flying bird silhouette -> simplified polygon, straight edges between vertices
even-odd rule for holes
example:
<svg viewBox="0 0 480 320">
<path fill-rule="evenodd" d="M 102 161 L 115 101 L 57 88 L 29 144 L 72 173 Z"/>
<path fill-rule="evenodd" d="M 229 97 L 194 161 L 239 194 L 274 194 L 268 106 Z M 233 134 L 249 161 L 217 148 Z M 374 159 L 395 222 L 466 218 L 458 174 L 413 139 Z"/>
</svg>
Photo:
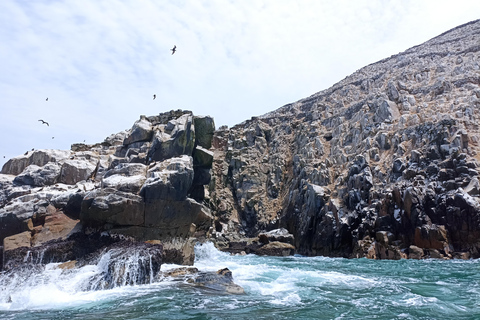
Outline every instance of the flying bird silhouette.
<svg viewBox="0 0 480 320">
<path fill-rule="evenodd" d="M 170 49 L 172 52 L 172 56 L 176 51 L 176 45 L 173 45 L 175 46 L 171 49 Z"/>
<path fill-rule="evenodd" d="M 46 101 L 48 101 L 48 97 L 47 96 Z"/>
<path fill-rule="evenodd" d="M 48 122 L 45 121 L 40 119 L 41 120 L 37 120 L 42 122 L 42 124 L 47 124 L 45 125 L 49 126 Z"/>
<path fill-rule="evenodd" d="M 156 96 L 156 94 L 153 94 L 153 100 L 155 100 Z"/>
</svg>

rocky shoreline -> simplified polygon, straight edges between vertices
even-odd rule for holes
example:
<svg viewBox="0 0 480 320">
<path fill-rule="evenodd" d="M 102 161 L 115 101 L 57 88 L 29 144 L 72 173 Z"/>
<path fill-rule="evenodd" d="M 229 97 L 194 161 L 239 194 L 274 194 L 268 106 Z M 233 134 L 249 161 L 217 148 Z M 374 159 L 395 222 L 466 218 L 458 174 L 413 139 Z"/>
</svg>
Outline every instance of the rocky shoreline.
<svg viewBox="0 0 480 320">
<path fill-rule="evenodd" d="M 458 258 L 480 258 L 480 184 L 478 179 L 480 138 L 478 124 L 480 120 L 480 21 L 475 21 L 451 30 L 421 45 L 363 68 L 326 90 L 230 128 L 221 127 L 216 131 L 213 118 L 179 110 L 167 112 L 154 116 L 141 116 L 130 129 L 110 136 L 97 145 L 73 144 L 70 150 L 34 150 L 9 160 L 3 167 L 0 176 L 0 232 L 2 269 L 9 272 L 24 265 L 72 261 L 87 263 L 114 249 L 131 247 L 152 259 L 144 271 L 159 274 L 161 263 L 194 264 L 194 243 L 211 241 L 221 250 L 235 254 L 284 255 L 298 254 L 353 258 L 389 259 Z M 137 281 L 149 282 L 150 276 Z"/>
</svg>

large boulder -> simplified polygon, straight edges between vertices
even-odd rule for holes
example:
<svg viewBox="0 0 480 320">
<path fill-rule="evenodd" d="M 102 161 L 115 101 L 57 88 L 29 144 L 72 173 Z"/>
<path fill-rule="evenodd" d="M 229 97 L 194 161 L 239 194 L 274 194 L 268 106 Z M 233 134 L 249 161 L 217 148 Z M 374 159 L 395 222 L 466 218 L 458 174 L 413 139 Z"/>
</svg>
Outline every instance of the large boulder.
<svg viewBox="0 0 480 320">
<path fill-rule="evenodd" d="M 52 185 L 56 183 L 59 177 L 61 169 L 59 165 L 55 163 L 48 163 L 42 167 L 35 165 L 30 165 L 20 174 L 14 179 L 14 184 L 25 185 L 29 185 L 38 187 L 43 186 Z"/>
<path fill-rule="evenodd" d="M 193 123 L 193 118 L 191 114 L 185 114 L 178 118 L 170 120 L 166 125 L 160 127 L 153 138 L 152 146 L 148 153 L 149 159 L 152 161 L 162 161 L 166 159 L 183 155 L 192 155 L 195 144 L 195 131 Z"/>
<path fill-rule="evenodd" d="M 1 173 L 4 174 L 18 175 L 19 174 L 29 165 L 29 157 L 26 155 L 21 155 L 23 156 L 18 156 L 14 158 L 10 159 L 3 165 Z"/>
<path fill-rule="evenodd" d="M 194 118 L 195 132 L 196 136 L 195 137 L 197 145 L 207 149 L 211 149 L 213 137 L 215 130 L 215 126 L 214 119 L 209 116 L 195 116 Z"/>
<path fill-rule="evenodd" d="M 57 212 L 46 216 L 45 221 L 42 227 L 33 235 L 32 241 L 32 246 L 39 246 L 46 242 L 51 240 L 60 239 L 65 240 L 73 231 L 79 222 L 79 220 L 75 220 L 70 218 L 61 212 Z"/>
<path fill-rule="evenodd" d="M 199 287 L 230 294 L 244 294 L 245 292 L 243 288 L 233 282 L 233 277 L 232 273 L 227 267 L 216 272 L 199 272 L 198 274 L 194 274 L 192 277 L 187 280 L 187 282 Z"/>
<path fill-rule="evenodd" d="M 73 185 L 80 181 L 90 179 L 95 170 L 96 165 L 86 160 L 68 160 L 63 163 L 61 170 L 61 174 L 60 172 L 59 182 L 66 184 Z"/>
<path fill-rule="evenodd" d="M 287 243 L 293 245 L 294 245 L 294 236 L 290 233 L 284 228 L 278 228 L 280 229 L 275 229 L 267 232 L 263 232 L 258 235 L 261 240 L 266 239 L 262 241 L 266 243 L 271 242 L 280 242 Z"/>
<path fill-rule="evenodd" d="M 192 223 L 198 228 L 208 228 L 212 222 L 212 217 L 208 208 L 192 199 L 188 198 L 183 201 L 161 200 L 157 200 L 153 202 L 147 202 L 145 209 L 145 226 L 150 227 L 154 227 L 164 232 L 161 236 L 177 236 L 184 237 L 190 234 L 190 230 Z"/>
<path fill-rule="evenodd" d="M 146 180 L 146 176 L 147 168 L 144 164 L 136 163 L 123 163 L 118 165 L 114 168 L 107 171 L 104 175 L 102 179 L 102 187 L 107 188 L 114 188 L 121 191 L 133 193 L 138 193 Z"/>
<path fill-rule="evenodd" d="M 278 256 L 290 256 L 295 254 L 295 248 L 292 244 L 275 241 L 264 245 L 255 250 L 255 254 L 259 255 Z"/>
<path fill-rule="evenodd" d="M 124 145 L 128 145 L 137 142 L 146 141 L 150 141 L 152 137 L 153 133 L 152 125 L 143 115 L 140 119 L 135 122 L 129 133 L 125 138 L 123 142 Z"/>
<path fill-rule="evenodd" d="M 144 211 L 145 205 L 142 198 L 140 196 L 112 189 L 97 189 L 86 194 L 86 195 L 82 202 L 81 209 L 80 220 L 87 225 L 102 225 L 107 223 L 114 225 L 142 225 L 144 222 Z"/>
<path fill-rule="evenodd" d="M 193 154 L 193 162 L 194 166 L 206 167 L 210 168 L 212 167 L 213 159 L 213 152 L 206 149 L 200 146 L 197 146 L 194 151 Z"/>
<path fill-rule="evenodd" d="M 169 159 L 157 164 L 148 171 L 146 180 L 140 192 L 145 201 L 149 205 L 158 200 L 172 200 L 176 201 L 185 200 L 193 181 L 194 175 L 192 158 L 189 156 L 184 155 L 184 156 Z"/>
</svg>

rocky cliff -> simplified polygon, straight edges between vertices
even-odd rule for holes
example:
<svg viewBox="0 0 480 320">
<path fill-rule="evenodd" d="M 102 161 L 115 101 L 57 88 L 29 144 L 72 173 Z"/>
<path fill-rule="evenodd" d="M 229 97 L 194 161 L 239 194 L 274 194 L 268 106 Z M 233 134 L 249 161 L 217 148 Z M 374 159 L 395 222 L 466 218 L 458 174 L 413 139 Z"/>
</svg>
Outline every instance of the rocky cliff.
<svg viewBox="0 0 480 320">
<path fill-rule="evenodd" d="M 141 116 L 130 129 L 113 135 L 95 145 L 73 144 L 71 150 L 34 150 L 10 160 L 3 166 L 0 176 L 0 239 L 3 243 L 2 265 L 7 271 L 23 264 L 87 260 L 94 252 L 125 246 L 125 241 L 148 243 L 137 247 L 144 252 L 142 256 L 156 255 L 155 273 L 162 262 L 193 263 L 193 245 L 196 241 L 211 240 L 222 250 L 262 254 L 288 255 L 296 251 L 301 254 L 386 259 L 413 258 L 480 258 L 480 184 L 478 180 L 480 83 L 480 21 L 474 21 L 449 31 L 421 45 L 363 68 L 326 90 L 262 116 L 253 118 L 231 128 L 223 127 L 216 130 L 212 117 L 195 116 L 189 111 L 172 111 L 149 117 Z"/>
<path fill-rule="evenodd" d="M 209 209 L 203 205 L 204 186 L 210 182 L 210 170 L 214 154 L 209 150 L 215 128 L 213 118 L 194 116 L 191 112 L 178 110 L 150 117 L 141 116 L 130 129 L 108 137 L 101 143 L 93 145 L 74 144 L 70 151 L 46 150 L 34 150 L 10 160 L 3 166 L 0 178 L 0 239 L 3 243 L 3 267 L 10 269 L 24 262 L 36 261 L 40 263 L 82 259 L 86 255 L 110 246 L 123 239 L 161 245 L 162 261 L 184 264 L 193 264 L 194 237 L 204 237 L 212 224 L 212 217 Z"/>
<path fill-rule="evenodd" d="M 297 253 L 308 255 L 381 258 L 424 257 L 479 257 L 480 242 L 479 185 L 478 180 L 480 101 L 480 21 L 474 21 L 451 30 L 423 44 L 363 68 L 328 89 L 260 117 L 255 117 L 232 128 L 220 128 L 214 135 L 213 181 L 210 190 L 215 210 L 216 243 L 228 249 L 233 238 L 253 237 L 262 231 L 282 227 L 294 235 Z"/>
</svg>

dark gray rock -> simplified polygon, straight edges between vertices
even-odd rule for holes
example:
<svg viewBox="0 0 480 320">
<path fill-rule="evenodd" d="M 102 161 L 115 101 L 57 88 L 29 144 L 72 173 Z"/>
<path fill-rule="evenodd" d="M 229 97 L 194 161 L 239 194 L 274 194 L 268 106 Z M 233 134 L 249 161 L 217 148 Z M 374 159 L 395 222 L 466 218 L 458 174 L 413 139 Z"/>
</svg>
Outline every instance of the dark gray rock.
<svg viewBox="0 0 480 320">
<path fill-rule="evenodd" d="M 56 183 L 59 179 L 61 169 L 57 164 L 53 163 L 49 163 L 41 167 L 34 165 L 29 166 L 20 174 L 13 180 L 14 183 L 24 185 L 29 185 L 39 187 L 43 186 L 52 185 Z"/>
<path fill-rule="evenodd" d="M 145 117 L 141 117 L 141 119 L 136 121 L 132 127 L 129 133 L 125 138 L 123 142 L 124 145 L 130 145 L 136 142 L 151 141 L 153 134 L 153 130 L 152 125 Z"/>
<path fill-rule="evenodd" d="M 213 272 L 200 272 L 187 280 L 187 282 L 199 287 L 218 292 L 233 294 L 243 294 L 245 293 L 243 288 L 233 282 L 233 278 L 232 273 L 227 267 L 223 269 L 219 270 L 215 273 Z"/>
<path fill-rule="evenodd" d="M 191 114 L 185 114 L 179 118 L 170 120 L 161 130 L 155 132 L 151 149 L 149 150 L 148 155 L 150 161 L 162 161 L 169 158 L 182 156 L 183 155 L 192 155 L 195 144 L 195 131 L 193 123 L 193 118 Z"/>
<path fill-rule="evenodd" d="M 196 144 L 206 149 L 210 149 L 212 145 L 212 142 L 215 129 L 215 124 L 213 118 L 209 116 L 194 116 L 194 122 L 196 135 L 195 140 L 196 138 Z"/>
<path fill-rule="evenodd" d="M 192 185 L 194 175 L 192 158 L 187 156 L 169 159 L 157 164 L 148 171 L 147 178 L 140 192 L 146 203 L 150 203 L 157 200 L 171 200 L 178 201 L 185 200 Z"/>
<path fill-rule="evenodd" d="M 86 225 L 99 226 L 106 224 L 106 223 L 114 225 L 141 225 L 145 222 L 144 217 L 145 204 L 140 196 L 112 189 L 98 189 L 91 192 L 87 193 L 83 199 L 81 206 L 80 220 Z"/>
<path fill-rule="evenodd" d="M 60 176 L 58 182 L 67 184 L 72 185 L 76 184 L 78 182 L 87 180 L 92 177 L 93 172 L 94 173 L 96 166 L 95 164 L 85 160 L 66 160 L 63 164 L 61 168 Z"/>
</svg>

